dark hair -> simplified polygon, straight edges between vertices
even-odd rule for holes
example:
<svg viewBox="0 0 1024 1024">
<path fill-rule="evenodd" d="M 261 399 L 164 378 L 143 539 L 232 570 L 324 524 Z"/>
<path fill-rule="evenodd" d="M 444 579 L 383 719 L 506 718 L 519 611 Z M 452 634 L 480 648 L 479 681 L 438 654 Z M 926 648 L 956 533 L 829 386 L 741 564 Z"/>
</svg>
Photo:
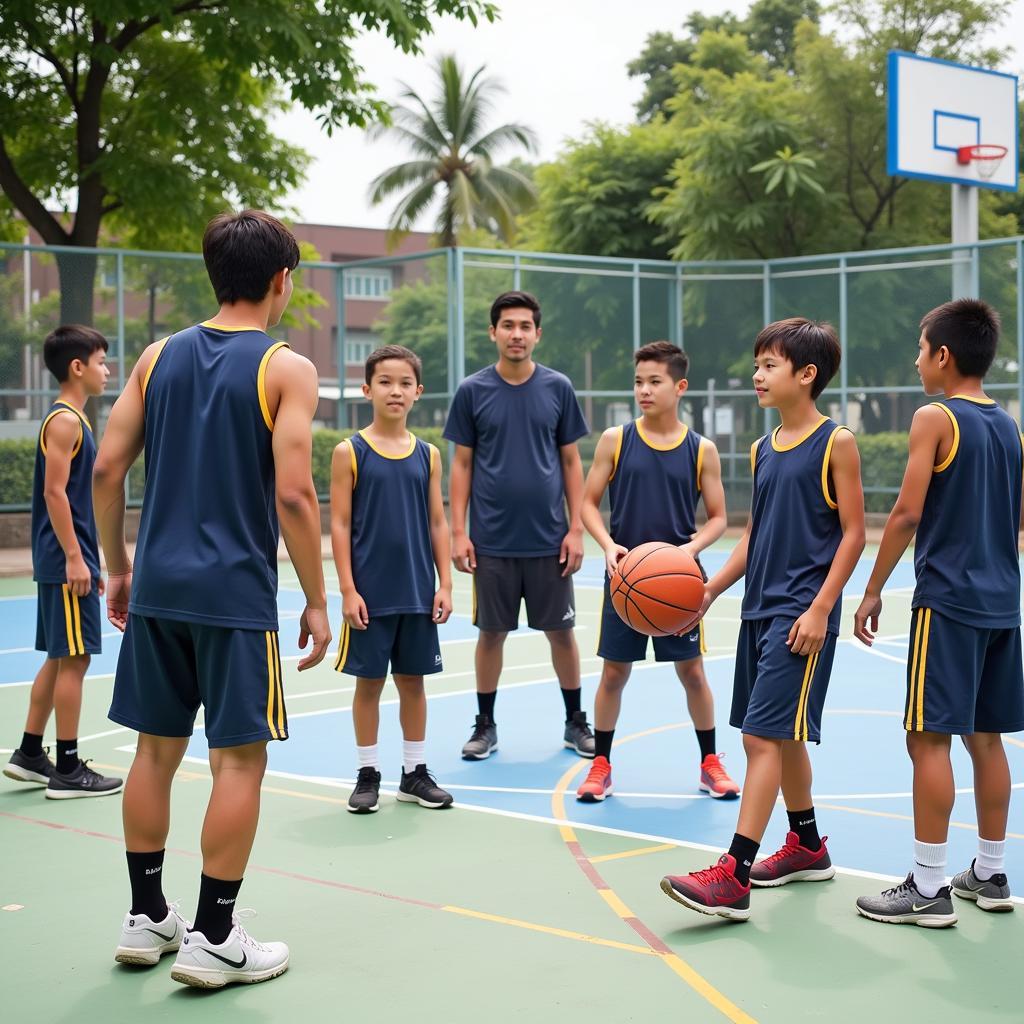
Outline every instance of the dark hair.
<svg viewBox="0 0 1024 1024">
<path fill-rule="evenodd" d="M 963 298 L 942 304 L 929 312 L 922 319 L 920 325 L 933 355 L 942 345 L 947 347 L 960 373 L 967 377 L 984 377 L 993 362 L 998 344 L 1001 323 L 999 314 L 992 306 L 978 299 Z"/>
<path fill-rule="evenodd" d="M 102 334 L 91 327 L 75 324 L 60 325 L 45 338 L 43 348 L 43 356 L 46 367 L 61 384 L 68 380 L 70 363 L 76 359 L 87 362 L 94 352 L 99 350 L 108 351 L 108 342 Z"/>
<path fill-rule="evenodd" d="M 300 259 L 298 244 L 292 233 L 275 217 L 259 210 L 246 210 L 239 213 L 220 213 L 207 224 L 203 239 L 203 254 L 208 274 L 218 302 L 224 304 L 232 304 L 240 301 L 259 302 L 266 297 L 272 277 L 284 268 L 294 270 Z"/>
<path fill-rule="evenodd" d="M 792 317 L 766 325 L 755 338 L 754 357 L 764 352 L 775 352 L 790 362 L 796 371 L 811 364 L 817 368 L 817 374 L 811 388 L 812 399 L 817 399 L 838 370 L 842 352 L 838 338 L 832 325 L 826 322 L 813 321 L 802 317 Z"/>
<path fill-rule="evenodd" d="M 365 362 L 365 381 L 367 385 L 371 384 L 376 367 L 381 362 L 390 359 L 404 360 L 411 366 L 418 384 L 422 384 L 422 363 L 420 359 L 412 350 L 400 345 L 385 345 L 374 350 Z"/>
<path fill-rule="evenodd" d="M 535 326 L 539 329 L 541 324 L 541 307 L 535 296 L 528 292 L 522 291 L 511 291 L 500 294 L 493 302 L 490 311 L 490 321 L 492 327 L 496 327 L 502 311 L 506 309 L 517 308 L 525 308 L 531 310 Z"/>
<path fill-rule="evenodd" d="M 656 362 L 666 366 L 669 374 L 675 383 L 687 376 L 689 364 L 689 358 L 681 348 L 664 340 L 648 343 L 634 353 L 634 364 L 644 361 Z"/>
</svg>

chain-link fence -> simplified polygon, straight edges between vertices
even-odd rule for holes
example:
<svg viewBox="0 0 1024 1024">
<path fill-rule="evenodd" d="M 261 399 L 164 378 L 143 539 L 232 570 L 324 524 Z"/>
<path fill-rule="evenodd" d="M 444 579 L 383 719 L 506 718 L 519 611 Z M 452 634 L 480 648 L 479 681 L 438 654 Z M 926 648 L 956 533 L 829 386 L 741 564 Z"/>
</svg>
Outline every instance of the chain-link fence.
<svg viewBox="0 0 1024 1024">
<path fill-rule="evenodd" d="M 335 429 L 351 429 L 369 422 L 369 407 L 361 395 L 362 364 L 373 348 L 382 343 L 405 343 L 423 359 L 425 391 L 409 422 L 435 441 L 458 381 L 495 359 L 488 333 L 490 303 L 499 292 L 518 287 L 537 294 L 543 307 L 543 335 L 535 357 L 571 377 L 593 432 L 581 447 L 587 464 L 600 431 L 634 416 L 632 351 L 662 337 L 683 345 L 692 359 L 681 415 L 693 428 L 715 440 L 721 452 L 730 508 L 745 508 L 750 496 L 749 445 L 772 424 L 771 413 L 759 410 L 751 389 L 752 339 L 767 321 L 798 314 L 831 321 L 838 329 L 844 352 L 841 370 L 822 398 L 826 411 L 858 432 L 869 511 L 887 511 L 901 481 L 910 417 L 924 400 L 914 368 L 921 315 L 956 294 L 977 294 L 1000 310 L 1003 342 L 986 386 L 1018 420 L 1024 398 L 1024 238 L 1010 238 L 957 247 L 945 245 L 760 261 L 674 263 L 464 248 L 343 263 L 302 263 L 288 319 L 272 332 L 315 361 L 320 373 L 318 484 L 322 489 Z M 97 429 L 145 345 L 211 315 L 216 305 L 199 255 L 3 245 L 0 249 L 0 509 L 27 508 L 33 445 L 41 416 L 57 391 L 41 360 L 42 338 L 60 322 L 89 320 L 111 341 L 109 394 L 91 412 Z M 142 497 L 137 474 L 130 498 Z"/>
</svg>

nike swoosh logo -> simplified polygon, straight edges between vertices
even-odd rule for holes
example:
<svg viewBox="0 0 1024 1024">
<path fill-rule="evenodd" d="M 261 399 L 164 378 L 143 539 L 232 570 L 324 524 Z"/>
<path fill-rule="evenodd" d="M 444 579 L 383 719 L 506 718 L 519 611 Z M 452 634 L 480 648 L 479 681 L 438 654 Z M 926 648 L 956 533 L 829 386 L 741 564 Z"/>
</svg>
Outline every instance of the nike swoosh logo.
<svg viewBox="0 0 1024 1024">
<path fill-rule="evenodd" d="M 207 949 L 203 951 L 231 967 L 237 969 L 243 968 L 247 962 L 246 954 L 243 952 L 241 960 L 237 962 L 233 961 L 214 952 L 211 950 Z"/>
<path fill-rule="evenodd" d="M 165 935 L 159 932 L 152 928 L 147 928 L 146 931 L 150 932 L 155 935 L 159 938 L 166 942 L 172 941 L 175 936 L 175 932 L 173 932 L 169 935 Z"/>
<path fill-rule="evenodd" d="M 920 905 L 915 904 L 917 903 L 912 904 L 912 912 L 919 912 L 929 908 L 930 907 L 938 905 L 939 901 L 934 901 Z"/>
</svg>

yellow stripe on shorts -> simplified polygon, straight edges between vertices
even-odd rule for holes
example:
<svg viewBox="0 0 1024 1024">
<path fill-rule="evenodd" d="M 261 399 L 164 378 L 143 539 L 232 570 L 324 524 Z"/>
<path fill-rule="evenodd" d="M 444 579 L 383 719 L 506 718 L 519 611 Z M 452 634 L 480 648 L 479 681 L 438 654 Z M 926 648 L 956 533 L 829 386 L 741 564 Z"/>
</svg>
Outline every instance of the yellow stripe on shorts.
<svg viewBox="0 0 1024 1024">
<path fill-rule="evenodd" d="M 342 627 L 342 632 L 339 644 L 338 655 L 334 666 L 335 670 L 339 672 L 343 670 L 347 657 L 349 642 L 350 628 L 348 624 L 343 622 Z"/>
<path fill-rule="evenodd" d="M 62 584 L 62 592 L 65 615 L 67 642 L 69 655 L 74 655 L 76 650 L 73 628 L 70 595 L 68 584 Z"/>
<path fill-rule="evenodd" d="M 279 639 L 277 631 L 271 634 L 273 639 L 277 702 L 277 725 L 280 738 L 285 738 L 287 734 L 285 720 L 285 712 L 279 648 Z"/>
<path fill-rule="evenodd" d="M 81 655 L 85 655 L 85 647 L 83 642 L 81 617 L 80 600 L 77 594 L 73 594 L 73 607 L 77 645 L 78 645 L 77 654 Z"/>
<path fill-rule="evenodd" d="M 273 709 L 276 690 L 272 636 L 270 631 L 265 631 L 268 675 L 268 686 L 267 709 L 266 715 L 268 727 L 271 733 L 272 738 L 277 739 L 279 738 L 274 722 Z"/>
<path fill-rule="evenodd" d="M 932 609 L 924 609 L 924 622 L 918 678 L 916 713 L 917 717 L 916 726 L 916 731 L 924 731 L 924 704 L 928 646 L 929 640 Z"/>
<path fill-rule="evenodd" d="M 819 656 L 818 654 L 808 655 L 799 698 L 794 729 L 794 741 L 804 741 L 808 740 L 807 711 L 811 685 Z"/>
</svg>

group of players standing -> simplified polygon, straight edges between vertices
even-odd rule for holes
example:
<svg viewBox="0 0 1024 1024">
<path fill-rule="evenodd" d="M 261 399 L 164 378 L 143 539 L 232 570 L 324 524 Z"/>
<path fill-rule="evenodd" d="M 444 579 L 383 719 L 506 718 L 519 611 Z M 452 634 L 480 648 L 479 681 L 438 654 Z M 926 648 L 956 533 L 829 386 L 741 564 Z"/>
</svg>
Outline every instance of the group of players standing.
<svg viewBox="0 0 1024 1024">
<path fill-rule="evenodd" d="M 288 306 L 299 249 L 286 227 L 264 213 L 215 217 L 204 234 L 204 258 L 220 307 L 216 317 L 146 348 L 111 413 L 97 454 L 83 404 L 105 384 L 105 340 L 89 328 L 62 327 L 47 339 L 47 360 L 62 388 L 40 431 L 34 506 L 34 559 L 39 591 L 37 646 L 49 656 L 34 685 L 25 735 L 4 773 L 62 798 L 118 792 L 122 783 L 93 771 L 77 758 L 77 718 L 88 655 L 100 651 L 98 533 L 107 563 L 107 617 L 124 632 L 109 718 L 140 733 L 124 795 L 124 823 L 132 901 L 115 955 L 120 962 L 151 964 L 176 951 L 173 979 L 202 987 L 270 979 L 288 968 L 288 947 L 252 940 L 233 911 L 256 829 L 268 740 L 288 738 L 277 634 L 277 537 L 280 528 L 307 602 L 300 621 L 301 672 L 321 662 L 330 642 L 316 495 L 311 476 L 311 426 L 319 395 L 313 365 L 266 334 Z M 727 528 L 721 466 L 716 447 L 678 420 L 689 362 L 679 347 L 656 341 L 634 353 L 638 420 L 604 431 L 586 481 L 576 442 L 589 431 L 568 378 L 532 360 L 541 335 L 541 308 L 533 296 L 516 290 L 494 300 L 490 329 L 498 361 L 462 381 L 443 433 L 455 446 L 449 485 L 451 532 L 445 517 L 440 452 L 408 432 L 406 419 L 423 389 L 419 358 L 402 345 L 379 348 L 366 363 L 364 391 L 374 418 L 333 453 L 331 488 L 332 543 L 344 605 L 335 669 L 356 676 L 353 716 L 360 770 L 348 806 L 355 814 L 376 811 L 381 780 L 377 740 L 380 697 L 389 669 L 399 690 L 404 759 L 398 798 L 436 809 L 453 803 L 426 767 L 424 677 L 443 669 L 437 629 L 452 612 L 450 564 L 472 575 L 478 712 L 462 757 L 482 760 L 498 748 L 495 703 L 505 643 L 525 599 L 528 625 L 545 633 L 565 707 L 563 744 L 594 761 L 576 796 L 597 802 L 612 794 L 610 754 L 624 686 L 648 642 L 618 619 L 608 599 L 607 576 L 629 548 L 652 539 L 681 545 L 696 557 Z M 980 300 L 958 300 L 934 309 L 923 318 L 916 364 L 925 392 L 944 396 L 915 414 L 906 476 L 855 620 L 855 635 L 869 645 L 877 628 L 881 589 L 916 532 L 918 536 L 905 724 L 914 769 L 915 867 L 902 884 L 856 904 L 871 919 L 941 928 L 956 921 L 951 892 L 992 911 L 1013 909 L 1003 865 L 1010 781 L 1000 733 L 1024 729 L 1018 555 L 1024 445 L 1014 421 L 982 391 L 998 343 L 999 316 Z M 747 766 L 736 833 L 728 851 L 709 869 L 661 880 L 665 893 L 691 909 L 740 921 L 749 917 L 750 888 L 829 879 L 835 872 L 815 821 L 807 742 L 820 742 L 821 717 L 839 630 L 842 593 L 866 543 L 859 457 L 854 434 L 818 411 L 816 401 L 839 367 L 841 349 L 831 326 L 795 317 L 766 326 L 755 339 L 753 383 L 760 407 L 777 409 L 782 425 L 752 445 L 753 505 L 744 535 L 706 587 L 702 611 L 746 575 L 730 723 L 742 730 Z M 167 905 L 161 885 L 172 781 L 202 706 L 214 785 L 202 835 L 203 869 L 195 923 Z M 654 639 L 655 659 L 675 663 L 700 748 L 699 787 L 715 798 L 740 796 L 716 752 L 713 699 L 702 667 L 703 625 L 684 635 Z M 592 732 L 581 704 L 572 576 L 582 565 L 584 527 L 603 548 L 607 573 L 597 654 L 604 659 Z M 946 837 L 954 797 L 950 736 L 961 734 L 974 762 L 980 840 L 975 862 L 945 885 Z M 134 566 L 124 541 L 124 480 L 145 449 L 147 482 Z M 780 850 L 762 860 L 756 856 L 781 788 L 791 828 Z M 41 750 L 43 728 L 57 706 L 58 765 Z M 986 529 L 964 529 L 969 508 Z M 609 491 L 610 530 L 599 507 Z"/>
</svg>

